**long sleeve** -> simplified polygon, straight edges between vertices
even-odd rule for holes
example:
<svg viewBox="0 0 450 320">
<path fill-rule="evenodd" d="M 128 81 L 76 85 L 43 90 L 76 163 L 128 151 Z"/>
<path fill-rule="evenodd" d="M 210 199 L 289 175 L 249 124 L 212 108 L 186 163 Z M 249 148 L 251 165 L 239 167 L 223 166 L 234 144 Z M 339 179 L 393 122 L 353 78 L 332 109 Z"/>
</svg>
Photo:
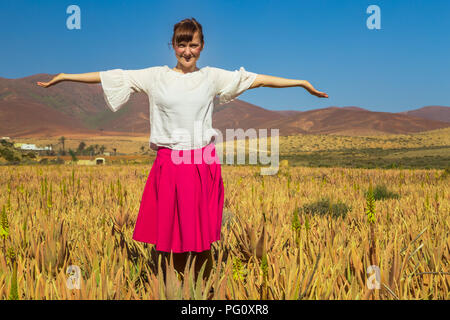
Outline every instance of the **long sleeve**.
<svg viewBox="0 0 450 320">
<path fill-rule="evenodd" d="M 219 95 L 219 104 L 227 103 L 233 100 L 241 94 L 251 86 L 256 78 L 257 74 L 252 72 L 246 71 L 243 66 L 239 70 L 231 71 L 213 67 L 209 68 L 212 72 L 214 87 L 216 95 Z"/>
<path fill-rule="evenodd" d="M 105 100 L 109 108 L 114 112 L 118 111 L 129 99 L 131 94 L 134 92 L 144 92 L 148 94 L 148 89 L 150 85 L 151 77 L 151 73 L 154 68 L 145 68 L 147 69 L 131 70 L 115 69 L 104 71 L 100 71 L 101 84 L 102 86 Z"/>
</svg>

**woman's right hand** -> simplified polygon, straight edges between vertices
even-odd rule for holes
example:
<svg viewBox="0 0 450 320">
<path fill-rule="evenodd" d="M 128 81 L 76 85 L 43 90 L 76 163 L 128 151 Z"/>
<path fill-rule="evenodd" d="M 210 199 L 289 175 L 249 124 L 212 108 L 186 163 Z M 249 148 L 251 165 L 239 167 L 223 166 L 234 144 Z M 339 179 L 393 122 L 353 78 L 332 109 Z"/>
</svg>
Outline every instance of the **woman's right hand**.
<svg viewBox="0 0 450 320">
<path fill-rule="evenodd" d="M 64 80 L 64 73 L 60 73 L 54 77 L 48 82 L 37 82 L 37 85 L 41 86 L 46 88 L 51 86 L 59 82 Z"/>
</svg>

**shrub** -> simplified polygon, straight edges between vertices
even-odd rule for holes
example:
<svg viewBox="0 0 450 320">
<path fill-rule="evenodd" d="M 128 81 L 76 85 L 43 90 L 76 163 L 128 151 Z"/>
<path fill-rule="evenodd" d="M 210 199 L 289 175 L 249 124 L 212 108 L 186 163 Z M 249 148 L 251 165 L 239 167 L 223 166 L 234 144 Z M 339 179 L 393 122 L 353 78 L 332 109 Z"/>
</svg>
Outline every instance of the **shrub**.
<svg viewBox="0 0 450 320">
<path fill-rule="evenodd" d="M 76 153 L 71 149 L 69 149 L 69 154 L 71 155 L 72 159 L 73 162 L 79 161 L 78 160 L 76 156 Z"/>
<path fill-rule="evenodd" d="M 386 186 L 387 185 L 381 184 L 383 185 L 376 185 L 374 189 L 373 190 L 373 195 L 375 200 L 387 199 L 391 198 L 395 198 L 395 199 L 399 198 L 399 195 L 388 190 Z M 365 196 L 367 199 L 368 193 L 366 191 Z"/>
<path fill-rule="evenodd" d="M 58 158 L 52 160 L 49 162 L 56 164 L 63 164 L 65 163 L 63 159 L 58 157 Z"/>
<path fill-rule="evenodd" d="M 6 160 L 10 162 L 14 161 L 18 161 L 19 160 L 16 155 L 15 157 L 13 150 L 7 148 L 4 148 L 0 149 L 0 156 L 1 156 L 6 159 Z"/>
<path fill-rule="evenodd" d="M 450 167 L 446 167 L 444 171 L 440 177 L 441 179 L 445 179 L 449 177 L 450 175 Z"/>
<path fill-rule="evenodd" d="M 320 200 L 309 204 L 304 205 L 301 212 L 312 214 L 314 215 L 317 214 L 322 216 L 326 214 L 330 214 L 334 218 L 340 217 L 345 218 L 348 211 L 352 208 L 348 206 L 340 201 L 336 203 L 331 203 L 328 198 L 321 198 Z"/>
<path fill-rule="evenodd" d="M 28 157 L 31 159 L 37 158 L 36 157 L 36 156 L 34 152 L 29 152 L 25 155 Z"/>
</svg>

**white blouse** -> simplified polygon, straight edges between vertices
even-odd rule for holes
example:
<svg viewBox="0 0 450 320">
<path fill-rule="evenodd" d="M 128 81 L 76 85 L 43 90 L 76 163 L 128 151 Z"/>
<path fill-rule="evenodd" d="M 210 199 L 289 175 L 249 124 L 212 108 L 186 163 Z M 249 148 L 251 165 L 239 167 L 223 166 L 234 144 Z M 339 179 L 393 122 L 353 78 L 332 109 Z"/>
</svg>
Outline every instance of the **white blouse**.
<svg viewBox="0 0 450 320">
<path fill-rule="evenodd" d="M 118 110 L 126 103 L 133 92 L 145 92 L 149 99 L 150 123 L 150 148 L 156 151 L 158 146 L 179 150 L 195 149 L 204 147 L 211 142 L 213 136 L 218 136 L 218 131 L 212 128 L 212 113 L 214 105 L 214 97 L 219 95 L 219 105 L 230 102 L 250 87 L 258 74 L 246 71 L 243 66 L 238 70 L 232 71 L 206 66 L 196 71 L 184 74 L 176 71 L 164 65 L 135 70 L 114 69 L 100 72 L 101 83 L 105 100 L 109 108 L 114 112 Z"/>
</svg>

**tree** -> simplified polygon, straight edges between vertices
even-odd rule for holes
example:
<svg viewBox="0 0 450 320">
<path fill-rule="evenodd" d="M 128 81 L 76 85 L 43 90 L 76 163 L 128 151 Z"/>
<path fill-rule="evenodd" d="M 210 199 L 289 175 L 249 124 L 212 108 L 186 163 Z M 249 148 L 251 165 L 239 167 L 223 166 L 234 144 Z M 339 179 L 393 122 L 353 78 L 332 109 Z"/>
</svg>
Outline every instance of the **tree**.
<svg viewBox="0 0 450 320">
<path fill-rule="evenodd" d="M 74 162 L 76 162 L 78 160 L 75 153 L 72 149 L 69 148 L 69 154 L 71 155 L 73 163 Z"/>
<path fill-rule="evenodd" d="M 78 152 L 82 154 L 84 149 L 85 149 L 86 145 L 87 144 L 83 141 L 81 141 L 77 149 L 77 153 Z"/>
<path fill-rule="evenodd" d="M 59 139 L 62 144 L 62 148 L 64 155 L 65 153 L 65 142 L 66 138 L 63 136 Z"/>
</svg>

